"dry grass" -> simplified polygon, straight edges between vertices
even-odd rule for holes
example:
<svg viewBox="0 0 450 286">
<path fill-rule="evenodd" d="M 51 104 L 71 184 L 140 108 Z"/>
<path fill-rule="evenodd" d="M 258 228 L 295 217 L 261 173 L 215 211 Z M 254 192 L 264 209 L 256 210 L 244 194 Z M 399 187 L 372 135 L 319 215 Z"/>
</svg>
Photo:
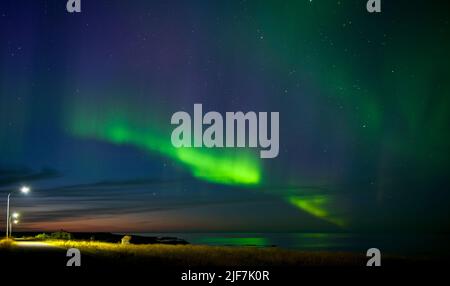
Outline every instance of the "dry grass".
<svg viewBox="0 0 450 286">
<path fill-rule="evenodd" d="M 361 256 L 349 253 L 310 252 L 292 251 L 275 248 L 254 248 L 232 247 L 223 247 L 196 245 L 166 245 L 160 244 L 138 245 L 130 244 L 126 245 L 102 242 L 53 240 L 47 242 L 55 246 L 67 248 L 75 247 L 79 249 L 83 252 L 89 254 L 110 259 L 119 259 L 123 262 L 125 260 L 132 262 L 150 261 L 170 265 L 220 266 L 296 266 L 303 265 L 307 266 L 356 265 L 361 265 Z"/>
<path fill-rule="evenodd" d="M 0 250 L 9 249 L 13 247 L 15 242 L 13 241 L 15 240 L 9 239 L 4 238 L 0 240 Z"/>
</svg>

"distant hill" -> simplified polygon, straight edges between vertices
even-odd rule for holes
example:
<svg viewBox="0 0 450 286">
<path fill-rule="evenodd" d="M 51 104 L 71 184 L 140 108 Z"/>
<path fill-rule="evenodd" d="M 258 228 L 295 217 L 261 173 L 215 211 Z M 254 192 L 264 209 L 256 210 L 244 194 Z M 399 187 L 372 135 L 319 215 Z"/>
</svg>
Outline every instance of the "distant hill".
<svg viewBox="0 0 450 286">
<path fill-rule="evenodd" d="M 115 234 L 107 232 L 70 232 L 74 240 L 87 240 L 117 243 L 121 242 L 121 239 L 125 236 L 121 234 Z M 136 244 L 169 244 L 174 245 L 178 244 L 183 245 L 189 244 L 190 243 L 180 238 L 174 237 L 151 237 L 135 235 L 131 235 L 131 243 Z M 14 232 L 14 237 L 18 238 L 22 237 L 24 238 L 31 237 L 35 237 L 36 235 L 44 233 L 44 232 Z M 51 234 L 51 232 L 45 232 L 46 234 Z"/>
</svg>

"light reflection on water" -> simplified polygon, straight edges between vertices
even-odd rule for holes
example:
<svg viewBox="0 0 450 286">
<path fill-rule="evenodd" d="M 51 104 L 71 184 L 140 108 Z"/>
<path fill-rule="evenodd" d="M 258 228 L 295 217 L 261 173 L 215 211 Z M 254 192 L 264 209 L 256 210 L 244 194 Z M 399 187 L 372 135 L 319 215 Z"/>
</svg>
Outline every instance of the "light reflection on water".
<svg viewBox="0 0 450 286">
<path fill-rule="evenodd" d="M 432 255 L 448 255 L 450 252 L 450 247 L 448 243 L 450 237 L 447 235 L 404 235 L 394 234 L 390 235 L 368 234 L 328 233 L 144 233 L 139 235 L 154 236 L 168 236 L 182 238 L 192 244 L 220 246 L 270 247 L 277 247 L 308 251 L 339 251 L 364 252 L 368 249 L 374 247 L 378 248 L 385 253 L 407 255 L 411 254 Z"/>
</svg>

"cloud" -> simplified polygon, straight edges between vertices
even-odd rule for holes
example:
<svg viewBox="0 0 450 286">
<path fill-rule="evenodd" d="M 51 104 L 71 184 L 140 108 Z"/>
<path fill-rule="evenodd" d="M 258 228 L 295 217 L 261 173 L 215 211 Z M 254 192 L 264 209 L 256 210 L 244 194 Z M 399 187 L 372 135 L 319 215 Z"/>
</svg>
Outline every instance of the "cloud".
<svg viewBox="0 0 450 286">
<path fill-rule="evenodd" d="M 29 168 L 20 167 L 18 168 L 0 168 L 0 188 L 6 186 L 22 183 L 40 180 L 56 178 L 62 176 L 59 172 L 53 169 L 48 168 L 44 168 L 38 171 L 33 170 Z"/>
</svg>

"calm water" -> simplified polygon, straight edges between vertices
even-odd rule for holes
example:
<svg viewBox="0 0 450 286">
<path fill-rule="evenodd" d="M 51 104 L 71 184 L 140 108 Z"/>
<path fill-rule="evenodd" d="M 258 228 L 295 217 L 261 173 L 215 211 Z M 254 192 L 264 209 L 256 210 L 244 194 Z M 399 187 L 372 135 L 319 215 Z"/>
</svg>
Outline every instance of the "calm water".
<svg viewBox="0 0 450 286">
<path fill-rule="evenodd" d="M 450 236 L 446 235 L 419 235 L 415 234 L 405 235 L 366 235 L 331 233 L 142 233 L 138 235 L 153 236 L 169 236 L 181 238 L 192 244 L 207 245 L 234 246 L 263 247 L 275 246 L 290 249 L 317 251 L 341 251 L 364 252 L 368 249 L 374 247 L 378 248 L 385 253 L 404 255 L 446 255 L 450 254 Z"/>
</svg>

